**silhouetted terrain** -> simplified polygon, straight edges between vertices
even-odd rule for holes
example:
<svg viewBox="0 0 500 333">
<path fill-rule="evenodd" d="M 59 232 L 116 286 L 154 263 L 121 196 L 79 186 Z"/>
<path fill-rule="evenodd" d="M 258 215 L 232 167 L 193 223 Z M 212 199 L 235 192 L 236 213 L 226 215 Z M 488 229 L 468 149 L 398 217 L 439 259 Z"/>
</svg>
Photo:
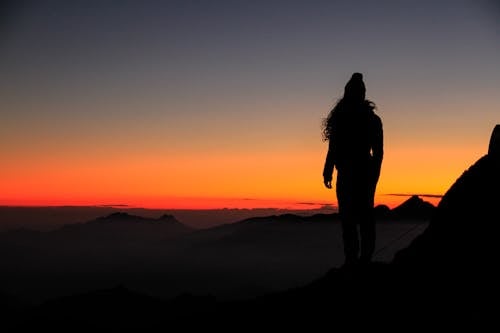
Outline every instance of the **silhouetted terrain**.
<svg viewBox="0 0 500 333">
<path fill-rule="evenodd" d="M 175 298 L 184 292 L 196 295 L 211 295 L 220 300 L 243 299 L 303 285 L 343 262 L 340 224 L 336 214 L 318 214 L 307 216 L 288 214 L 252 218 L 207 229 L 195 230 L 179 223 L 174 216 L 165 215 L 159 218 L 148 218 L 122 213 L 114 213 L 83 223 L 69 224 L 52 231 L 43 232 L 21 229 L 0 233 L 0 261 L 2 265 L 2 274 L 0 278 L 0 290 L 8 291 L 26 304 L 38 304 L 46 300 L 68 295 L 108 289 L 118 285 L 163 299 Z M 397 250 L 405 246 L 426 227 L 427 219 L 413 218 L 410 213 L 396 216 L 389 209 L 385 210 L 379 221 L 379 252 L 376 256 L 377 260 L 389 261 Z M 425 202 L 417 198 L 410 198 L 412 202 L 426 206 Z"/>
<path fill-rule="evenodd" d="M 106 241 L 111 242 L 116 241 L 125 242 L 129 241 L 140 242 L 158 241 L 176 237 L 193 231 L 193 229 L 182 224 L 172 215 L 163 215 L 158 219 L 136 216 L 125 213 L 118 212 L 84 223 L 66 225 L 51 233 L 63 239 L 76 239 L 80 241 Z"/>
<path fill-rule="evenodd" d="M 82 328 L 129 328 L 146 329 L 158 325 L 169 327 L 224 329 L 252 328 L 295 329 L 306 326 L 309 330 L 322 329 L 338 329 L 347 325 L 351 329 L 363 328 L 404 330 L 408 328 L 429 329 L 470 329 L 477 331 L 496 323 L 496 302 L 498 294 L 498 268 L 497 251 L 500 193 L 500 154 L 488 154 L 482 157 L 461 175 L 446 193 L 436 209 L 413 197 L 394 212 L 379 206 L 378 212 L 393 222 L 383 221 L 379 226 L 390 224 L 406 214 L 430 214 L 430 225 L 406 247 L 398 252 L 392 261 L 347 268 L 332 265 L 306 282 L 246 299 L 221 300 L 209 294 L 186 293 L 167 299 L 134 290 L 128 286 L 98 289 L 52 300 L 18 311 L 11 296 L 2 295 L 5 311 L 12 320 L 7 324 L 24 323 L 17 328 L 43 324 L 65 327 L 77 323 Z M 186 239 L 196 240 L 184 249 L 193 255 L 198 247 L 204 251 L 210 248 L 217 254 L 227 253 L 240 259 L 237 246 L 245 247 L 252 243 L 252 251 L 264 251 L 270 257 L 280 253 L 271 251 L 270 245 L 277 240 L 273 235 L 281 237 L 291 258 L 303 263 L 297 256 L 300 252 L 313 253 L 301 247 L 307 244 L 324 249 L 307 234 L 316 227 L 323 235 L 326 230 L 323 226 L 336 226 L 334 215 L 317 215 L 309 217 L 283 215 L 264 218 L 249 219 L 239 223 L 188 234 Z M 305 242 L 292 231 L 299 230 Z M 414 209 L 421 205 L 427 213 Z M 302 266 L 306 271 L 313 266 Z"/>
<path fill-rule="evenodd" d="M 242 209 L 157 209 L 135 208 L 124 205 L 114 206 L 66 206 L 44 207 L 28 207 L 0 206 L 0 232 L 22 228 L 41 231 L 49 231 L 57 229 L 64 225 L 81 223 L 118 212 L 150 218 L 156 218 L 163 215 L 173 215 L 182 223 L 194 229 L 204 229 L 235 222 L 248 218 L 290 213 L 306 216 L 317 213 L 330 213 L 334 211 L 334 207 L 325 207 L 317 209 L 311 209 L 295 210 L 268 208 Z"/>
</svg>

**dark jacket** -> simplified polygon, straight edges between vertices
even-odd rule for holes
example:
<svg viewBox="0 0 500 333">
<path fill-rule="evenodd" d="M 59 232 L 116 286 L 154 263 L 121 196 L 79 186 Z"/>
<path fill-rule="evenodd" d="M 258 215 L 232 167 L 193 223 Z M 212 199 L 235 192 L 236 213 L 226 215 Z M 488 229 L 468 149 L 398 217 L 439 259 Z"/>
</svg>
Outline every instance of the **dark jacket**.
<svg viewBox="0 0 500 333">
<path fill-rule="evenodd" d="M 332 180 L 332 175 L 335 166 L 340 174 L 345 170 L 355 172 L 370 169 L 370 174 L 374 175 L 376 183 L 379 177 L 383 154 L 383 132 L 382 123 L 380 117 L 376 115 L 371 106 L 367 103 L 355 105 L 346 105 L 334 110 L 330 120 L 332 128 L 329 140 L 329 148 L 324 166 L 323 175 L 326 180 Z"/>
</svg>

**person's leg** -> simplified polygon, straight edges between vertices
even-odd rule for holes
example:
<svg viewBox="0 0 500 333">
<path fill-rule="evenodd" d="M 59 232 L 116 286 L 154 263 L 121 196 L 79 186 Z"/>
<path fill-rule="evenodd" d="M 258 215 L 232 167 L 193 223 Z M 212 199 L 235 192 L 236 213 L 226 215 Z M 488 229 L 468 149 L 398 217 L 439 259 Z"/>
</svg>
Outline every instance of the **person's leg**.
<svg viewBox="0 0 500 333">
<path fill-rule="evenodd" d="M 346 265 L 354 264 L 358 261 L 359 251 L 359 243 L 358 230 L 356 216 L 355 198 L 356 196 L 354 191 L 353 180 L 350 174 L 346 173 L 338 173 L 336 188 L 338 203 L 339 214 L 342 227 L 342 235 L 345 260 Z"/>
<path fill-rule="evenodd" d="M 360 224 L 361 251 L 360 261 L 364 263 L 369 263 L 372 259 L 373 254 L 375 249 L 376 238 L 375 221 L 372 214 L 367 215 Z"/>
<path fill-rule="evenodd" d="M 376 226 L 374 212 L 374 198 L 376 183 L 370 182 L 367 187 L 368 191 L 365 192 L 365 197 L 361 199 L 364 207 L 361 207 L 362 214 L 362 218 L 360 222 L 361 254 L 360 261 L 367 263 L 371 262 L 374 253 L 376 241 Z"/>
<path fill-rule="evenodd" d="M 342 234 L 344 250 L 345 262 L 346 265 L 354 264 L 358 261 L 359 249 L 359 243 L 357 226 L 354 219 L 347 218 L 343 218 L 341 224 L 342 222 Z"/>
</svg>

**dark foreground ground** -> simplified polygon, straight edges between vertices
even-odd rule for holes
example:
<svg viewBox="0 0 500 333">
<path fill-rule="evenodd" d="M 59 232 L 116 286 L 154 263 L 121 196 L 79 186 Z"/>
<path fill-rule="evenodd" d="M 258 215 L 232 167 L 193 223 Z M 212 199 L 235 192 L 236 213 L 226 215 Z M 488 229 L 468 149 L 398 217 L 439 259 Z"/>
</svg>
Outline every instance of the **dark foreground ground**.
<svg viewBox="0 0 500 333">
<path fill-rule="evenodd" d="M 302 327 L 312 331 L 332 330 L 349 327 L 355 330 L 363 328 L 386 328 L 407 330 L 413 328 L 444 329 L 459 328 L 479 329 L 496 322 L 496 312 L 489 301 L 488 291 L 479 286 L 474 290 L 460 284 L 419 275 L 391 264 L 374 263 L 368 266 L 345 269 L 333 269 L 323 277 L 305 286 L 248 300 L 234 301 L 218 301 L 210 296 L 195 296 L 187 294 L 167 301 L 145 295 L 120 287 L 61 298 L 32 308 L 3 310 L 5 317 L 4 326 L 17 331 L 47 328 L 73 331 L 78 330 L 118 330 L 131 329 L 143 331 L 178 329 L 209 329 L 239 331 L 246 329 L 294 329 Z"/>
</svg>

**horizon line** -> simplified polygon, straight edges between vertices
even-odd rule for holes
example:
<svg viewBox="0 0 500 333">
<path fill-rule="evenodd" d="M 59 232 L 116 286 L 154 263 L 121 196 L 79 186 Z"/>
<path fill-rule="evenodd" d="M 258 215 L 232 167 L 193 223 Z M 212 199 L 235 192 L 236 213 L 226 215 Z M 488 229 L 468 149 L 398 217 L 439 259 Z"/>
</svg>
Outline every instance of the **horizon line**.
<svg viewBox="0 0 500 333">
<path fill-rule="evenodd" d="M 413 193 L 407 194 L 409 193 L 389 193 L 385 194 L 381 194 L 381 195 L 392 196 L 406 196 L 410 197 L 415 196 L 421 197 L 436 198 L 441 198 L 445 195 L 441 194 L 431 194 Z"/>
<path fill-rule="evenodd" d="M 169 202 L 172 198 L 166 199 L 163 203 L 156 199 L 149 203 L 142 200 L 133 201 L 128 203 L 121 201 L 95 202 L 88 200 L 76 200 L 72 202 L 57 202 L 56 200 L 43 202 L 42 200 L 0 200 L 0 207 L 35 208 L 49 207 L 70 208 L 81 208 L 86 207 L 101 208 L 124 209 L 169 210 L 275 210 L 279 211 L 334 210 L 338 210 L 337 200 L 327 202 L 320 200 L 280 199 L 264 199 L 244 197 L 245 198 L 190 198 L 190 200 L 183 198 L 182 203 L 178 198 L 174 198 L 174 202 Z M 384 193 L 377 196 L 382 197 L 410 197 L 415 196 L 437 200 L 444 196 L 439 194 L 419 193 Z M 375 205 L 379 205 L 396 206 L 400 204 L 389 199 L 385 200 L 376 200 Z"/>
<path fill-rule="evenodd" d="M 124 204 L 120 205 L 108 205 L 86 204 L 76 205 L 78 204 L 70 205 L 59 204 L 49 205 L 42 205 L 28 204 L 24 205 L 20 204 L 15 204 L 11 205 L 5 204 L 0 204 L 0 208 L 99 208 L 132 209 L 157 210 L 287 210 L 292 211 L 315 210 L 327 210 L 329 209 L 334 210 L 338 209 L 336 205 L 324 205 L 320 207 L 314 208 L 294 208 L 272 207 L 273 206 L 265 207 L 222 207 L 200 208 L 188 208 L 180 207 L 182 208 L 168 207 L 151 207 L 127 205 Z"/>
</svg>

